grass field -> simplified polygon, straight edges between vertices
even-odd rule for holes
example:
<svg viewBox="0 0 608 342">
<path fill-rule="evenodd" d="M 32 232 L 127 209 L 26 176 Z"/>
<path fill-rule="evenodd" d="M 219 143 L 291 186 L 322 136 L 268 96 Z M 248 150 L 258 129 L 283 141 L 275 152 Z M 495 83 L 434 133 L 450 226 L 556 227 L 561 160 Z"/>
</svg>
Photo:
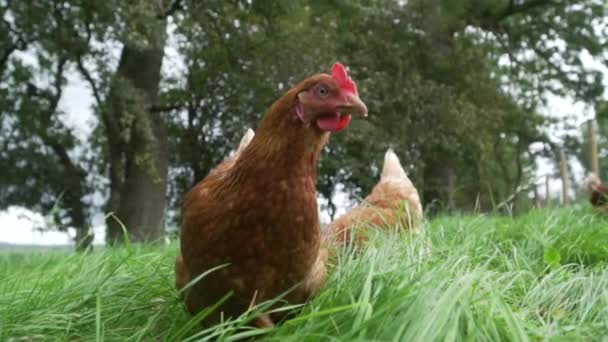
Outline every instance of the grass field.
<svg viewBox="0 0 608 342">
<path fill-rule="evenodd" d="M 176 244 L 166 247 L 140 247 L 134 246 L 96 251 L 87 255 L 65 252 L 23 253 L 7 252 L 0 254 L 0 341 L 169 341 L 217 339 L 229 341 L 260 334 L 262 340 L 285 341 L 451 341 L 604 340 L 608 338 L 608 219 L 594 214 L 587 206 L 567 209 L 537 210 L 516 218 L 483 216 L 442 217 L 429 222 L 426 233 L 414 237 L 390 233 L 377 235 L 366 250 L 355 253 L 345 251 L 332 261 L 333 265 L 326 287 L 312 303 L 301 308 L 299 315 L 274 330 L 264 331 L 244 328 L 246 317 L 203 331 L 188 317 L 173 287 L 173 258 L 177 249 Z"/>
</svg>

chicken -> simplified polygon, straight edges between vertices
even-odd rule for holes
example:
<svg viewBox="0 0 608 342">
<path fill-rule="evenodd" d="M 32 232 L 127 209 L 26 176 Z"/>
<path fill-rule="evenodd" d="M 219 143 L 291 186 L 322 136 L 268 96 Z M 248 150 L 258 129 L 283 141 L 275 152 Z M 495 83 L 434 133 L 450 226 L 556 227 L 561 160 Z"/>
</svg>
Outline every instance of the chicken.
<svg viewBox="0 0 608 342">
<path fill-rule="evenodd" d="M 603 211 L 608 212 L 608 185 L 602 184 L 598 176 L 594 173 L 590 173 L 586 180 L 587 188 L 589 192 L 590 197 L 590 201 L 593 206 Z"/>
<path fill-rule="evenodd" d="M 354 229 L 358 229 L 353 239 L 353 243 L 360 243 L 366 240 L 365 229 L 380 227 L 394 227 L 399 226 L 411 230 L 416 230 L 422 220 L 423 212 L 418 192 L 406 174 L 394 152 L 389 149 L 385 154 L 383 169 L 379 183 L 373 188 L 371 193 L 365 198 L 364 202 L 328 225 L 323 234 L 323 239 L 331 244 L 342 245 L 351 241 L 351 233 Z"/>
<path fill-rule="evenodd" d="M 224 159 L 217 167 L 210 171 L 210 176 L 213 175 L 220 177 L 231 168 L 235 161 L 244 149 L 252 140 L 255 134 L 253 130 L 249 128 L 241 140 L 237 149 L 233 155 Z M 178 255 L 175 262 L 176 276 L 176 288 L 179 290 L 183 289 L 191 280 L 191 278 L 184 264 L 182 256 Z"/>
<path fill-rule="evenodd" d="M 219 304 L 218 309 L 205 318 L 203 325 L 215 324 L 222 318 L 237 317 L 252 306 L 286 294 L 281 299 L 293 304 L 306 302 L 324 283 L 326 253 L 320 249 L 320 231 L 316 193 L 317 165 L 320 154 L 331 133 L 346 129 L 353 115 L 367 116 L 367 107 L 358 97 L 357 87 L 341 64 L 335 63 L 330 74 L 319 74 L 302 81 L 277 100 L 264 115 L 251 142 L 243 149 L 230 167 L 218 177 L 217 172 L 209 175 L 194 187 L 185 197 L 182 210 L 181 251 L 185 269 L 193 279 L 213 268 L 217 268 L 187 289 L 185 297 L 186 306 L 192 315 L 214 304 Z M 256 319 L 252 324 L 262 327 L 273 326 L 276 317 L 264 315 Z M 220 304 L 218 302 L 230 293 L 229 297 Z"/>
</svg>

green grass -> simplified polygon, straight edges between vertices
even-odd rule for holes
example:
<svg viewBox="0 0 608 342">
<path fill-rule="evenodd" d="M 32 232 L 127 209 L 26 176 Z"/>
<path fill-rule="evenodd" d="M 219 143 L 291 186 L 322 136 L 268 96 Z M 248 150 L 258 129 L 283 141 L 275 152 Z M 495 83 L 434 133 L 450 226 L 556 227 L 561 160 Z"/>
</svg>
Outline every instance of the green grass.
<svg viewBox="0 0 608 342">
<path fill-rule="evenodd" d="M 516 218 L 481 216 L 441 217 L 429 223 L 425 233 L 416 236 L 388 233 L 375 235 L 367 249 L 356 252 L 346 250 L 336 257 L 325 289 L 295 317 L 274 330 L 263 331 L 246 328 L 244 317 L 204 331 L 186 314 L 173 285 L 173 260 L 177 247 L 129 247 L 96 251 L 87 255 L 58 252 L 18 254 L 0 253 L 0 341 L 168 341 L 216 339 L 228 341 L 260 334 L 262 339 L 274 341 L 512 341 L 544 340 L 561 341 L 605 340 L 608 336 L 608 219 L 595 214 L 587 207 L 574 207 L 569 209 L 537 210 Z"/>
</svg>

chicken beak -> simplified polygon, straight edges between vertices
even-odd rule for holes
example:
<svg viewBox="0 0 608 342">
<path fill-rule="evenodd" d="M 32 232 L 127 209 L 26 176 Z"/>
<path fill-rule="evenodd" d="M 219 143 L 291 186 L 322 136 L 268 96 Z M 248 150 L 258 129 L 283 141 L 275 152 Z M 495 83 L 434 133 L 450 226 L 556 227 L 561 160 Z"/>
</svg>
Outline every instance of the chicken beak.
<svg viewBox="0 0 608 342">
<path fill-rule="evenodd" d="M 357 94 L 349 93 L 344 97 L 346 97 L 344 105 L 339 106 L 339 111 L 344 114 L 349 114 L 362 117 L 367 117 L 368 110 L 365 104 L 359 97 Z"/>
</svg>

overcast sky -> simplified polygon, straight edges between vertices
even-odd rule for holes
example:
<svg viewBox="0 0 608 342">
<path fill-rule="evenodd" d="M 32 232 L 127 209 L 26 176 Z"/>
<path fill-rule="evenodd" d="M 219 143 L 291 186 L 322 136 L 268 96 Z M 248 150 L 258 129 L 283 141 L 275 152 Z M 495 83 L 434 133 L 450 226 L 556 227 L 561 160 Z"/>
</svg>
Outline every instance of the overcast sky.
<svg viewBox="0 0 608 342">
<path fill-rule="evenodd" d="M 25 208 L 12 207 L 5 211 L 0 211 L 0 243 L 54 245 L 70 244 L 73 232 L 64 233 L 58 232 L 40 232 L 33 229 L 36 223 L 44 225 L 44 219 L 41 215 L 33 213 Z M 92 112 L 92 107 L 94 102 L 91 92 L 83 80 L 75 73 L 68 75 L 68 84 L 65 89 L 60 104 L 60 109 L 66 113 L 66 121 L 83 141 L 90 134 L 95 124 L 95 118 Z M 563 119 L 567 117 L 574 118 L 577 124 L 581 124 L 595 115 L 593 109 L 580 102 L 575 102 L 571 99 L 549 95 L 547 108 L 541 108 L 544 115 Z M 173 44 L 169 44 L 163 65 L 163 72 L 168 73 L 174 73 L 183 70 L 183 64 Z M 103 224 L 103 216 L 99 214 L 93 218 L 93 223 L 95 235 L 95 244 L 103 243 L 105 235 Z M 538 159 L 537 164 L 536 176 L 540 177 L 546 174 L 555 174 L 554 166 L 546 160 Z M 600 63 L 587 56 L 581 56 L 585 67 L 604 71 L 605 83 L 608 79 L 608 69 Z M 337 193 L 335 201 L 339 205 L 338 214 L 343 213 L 347 208 L 347 196 L 343 193 Z M 571 170 L 577 179 L 583 179 L 585 171 L 582 166 L 577 162 L 571 160 Z M 549 134 L 558 141 L 566 132 L 558 127 L 550 127 Z M 553 178 L 550 183 L 551 192 L 557 195 L 561 190 L 561 181 L 557 178 Z M 329 220 L 328 216 L 323 211 L 322 218 L 325 223 Z M 369 114 L 373 115 L 372 107 Z"/>
</svg>

